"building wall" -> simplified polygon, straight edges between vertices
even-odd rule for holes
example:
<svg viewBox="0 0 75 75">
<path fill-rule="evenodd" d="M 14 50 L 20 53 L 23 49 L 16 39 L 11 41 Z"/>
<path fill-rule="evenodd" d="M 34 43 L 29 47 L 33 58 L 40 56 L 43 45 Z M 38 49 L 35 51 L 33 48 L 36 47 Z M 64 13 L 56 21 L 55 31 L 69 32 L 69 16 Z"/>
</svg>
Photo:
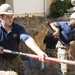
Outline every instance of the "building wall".
<svg viewBox="0 0 75 75">
<path fill-rule="evenodd" d="M 13 7 L 14 13 L 18 15 L 18 14 L 21 15 L 28 14 L 32 15 L 30 14 L 35 15 L 37 14 L 38 17 L 38 15 L 41 16 L 45 16 L 49 14 L 49 7 L 52 1 L 53 0 L 21 0 L 23 1 L 19 0 L 6 0 L 7 4 L 8 3 Z"/>
<path fill-rule="evenodd" d="M 19 0 L 20 1 L 16 0 L 12 1 L 15 3 L 13 3 L 14 5 L 14 11 L 16 14 L 20 14 L 31 13 L 43 13 L 44 11 L 44 0 L 39 1 L 41 0 L 21 0 L 23 1 Z"/>
</svg>

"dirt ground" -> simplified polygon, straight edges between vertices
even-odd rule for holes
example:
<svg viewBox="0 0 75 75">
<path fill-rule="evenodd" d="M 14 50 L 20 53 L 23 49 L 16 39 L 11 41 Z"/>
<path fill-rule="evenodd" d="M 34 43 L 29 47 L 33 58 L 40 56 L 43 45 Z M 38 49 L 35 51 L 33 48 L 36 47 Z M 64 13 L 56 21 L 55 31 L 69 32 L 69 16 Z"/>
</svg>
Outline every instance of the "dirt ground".
<svg viewBox="0 0 75 75">
<path fill-rule="evenodd" d="M 52 19 L 41 17 L 34 16 L 32 17 L 24 16 L 26 17 L 15 17 L 14 20 L 15 22 L 20 24 L 24 26 L 26 30 L 35 40 L 39 46 L 44 52 L 45 48 L 45 45 L 43 44 L 43 40 L 46 35 L 48 32 L 52 32 L 50 28 L 48 27 L 47 22 L 50 22 L 62 20 L 67 20 L 68 19 L 68 15 L 67 17 L 64 17 L 56 19 Z M 28 61 L 26 59 L 24 62 L 29 65 L 25 66 L 26 69 L 25 74 L 26 75 L 60 75 L 58 73 L 59 67 L 59 63 L 51 62 L 45 62 L 45 69 L 43 71 L 41 70 L 40 69 L 41 62 L 36 59 L 34 59 L 34 63 L 33 66 L 34 70 L 33 71 L 31 66 L 30 66 Z M 33 52 L 26 46 L 25 45 L 25 44 L 21 42 L 20 45 L 20 49 L 22 52 L 35 53 Z M 75 75 L 75 71 L 74 73 L 75 69 L 75 66 L 71 65 L 68 65 L 68 74 L 66 75 Z M 74 48 L 75 50 L 74 46 L 72 47 L 73 49 L 71 52 L 73 56 L 74 58 L 75 56 Z"/>
</svg>

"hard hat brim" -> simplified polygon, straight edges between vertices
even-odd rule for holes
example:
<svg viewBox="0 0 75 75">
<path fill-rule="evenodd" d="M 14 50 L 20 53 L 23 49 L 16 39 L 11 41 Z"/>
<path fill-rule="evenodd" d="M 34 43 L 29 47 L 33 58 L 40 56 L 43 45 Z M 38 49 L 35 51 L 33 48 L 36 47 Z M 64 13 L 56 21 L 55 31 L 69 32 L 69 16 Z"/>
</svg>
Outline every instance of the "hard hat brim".
<svg viewBox="0 0 75 75">
<path fill-rule="evenodd" d="M 15 14 L 12 12 L 0 12 L 0 14 Z"/>
</svg>

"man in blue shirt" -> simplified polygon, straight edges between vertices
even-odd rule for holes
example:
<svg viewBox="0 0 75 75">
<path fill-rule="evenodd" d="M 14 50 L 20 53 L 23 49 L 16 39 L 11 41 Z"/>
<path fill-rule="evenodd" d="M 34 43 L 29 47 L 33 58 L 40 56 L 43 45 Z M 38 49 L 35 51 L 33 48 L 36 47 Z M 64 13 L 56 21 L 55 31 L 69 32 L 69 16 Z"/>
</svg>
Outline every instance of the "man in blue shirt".
<svg viewBox="0 0 75 75">
<path fill-rule="evenodd" d="M 47 56 L 38 46 L 34 40 L 25 30 L 22 26 L 13 22 L 13 18 L 14 12 L 13 14 L 12 7 L 8 4 L 2 4 L 0 7 L 0 70 L 8 71 L 12 71 L 13 73 L 13 71 L 17 73 L 19 74 L 17 75 L 24 75 L 24 68 L 23 68 L 21 60 L 19 56 L 17 55 L 10 54 L 3 52 L 3 49 L 8 49 L 14 51 L 18 51 L 18 48 L 20 40 L 24 42 L 25 42 L 25 44 L 39 56 L 39 60 L 44 61 L 44 56 Z"/>
<path fill-rule="evenodd" d="M 72 16 L 71 14 L 69 18 L 70 20 L 71 21 L 67 21 L 63 22 L 65 21 L 57 22 L 50 23 L 50 25 L 54 31 L 53 35 L 57 38 L 60 38 L 58 39 L 63 41 L 62 42 L 66 43 L 64 44 L 72 45 L 74 43 L 75 37 L 75 13 L 72 13 Z M 67 59 L 66 49 L 65 51 L 66 46 L 64 46 L 59 40 L 56 46 L 58 51 L 57 53 L 57 57 L 60 59 Z M 65 64 L 61 63 L 61 71 L 63 75 L 66 75 L 67 71 L 67 64 Z"/>
</svg>

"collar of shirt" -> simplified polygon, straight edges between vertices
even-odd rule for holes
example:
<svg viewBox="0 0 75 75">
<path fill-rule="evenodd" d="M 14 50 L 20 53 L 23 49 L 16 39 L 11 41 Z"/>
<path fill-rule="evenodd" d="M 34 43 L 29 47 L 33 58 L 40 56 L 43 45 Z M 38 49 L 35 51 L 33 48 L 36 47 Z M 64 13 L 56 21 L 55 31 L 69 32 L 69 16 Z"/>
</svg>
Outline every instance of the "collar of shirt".
<svg viewBox="0 0 75 75">
<path fill-rule="evenodd" d="M 7 32 L 8 35 L 11 31 L 12 33 L 12 26 Z M 2 23 L 0 23 L 0 28 L 1 26 L 3 30 L 4 29 L 5 30 L 2 25 Z"/>
</svg>

